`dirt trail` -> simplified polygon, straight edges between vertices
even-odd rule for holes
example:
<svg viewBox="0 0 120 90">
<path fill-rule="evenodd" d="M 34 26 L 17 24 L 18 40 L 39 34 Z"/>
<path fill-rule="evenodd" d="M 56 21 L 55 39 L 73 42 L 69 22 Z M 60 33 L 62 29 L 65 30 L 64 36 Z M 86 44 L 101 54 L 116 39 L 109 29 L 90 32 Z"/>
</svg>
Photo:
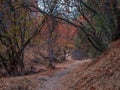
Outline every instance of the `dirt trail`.
<svg viewBox="0 0 120 90">
<path fill-rule="evenodd" d="M 83 61 L 79 61 L 69 66 L 65 69 L 63 70 L 58 72 L 51 77 L 42 77 L 41 79 L 45 81 L 46 82 L 42 85 L 43 86 L 39 85 L 41 87 L 39 87 L 35 90 L 58 90 L 58 87 L 59 89 L 60 90 L 61 90 L 59 87 L 60 84 L 59 82 L 61 79 L 62 78 L 68 74 L 69 72 L 73 70 L 73 68 L 74 68 L 80 64 L 82 64 L 82 63 L 90 61 L 91 60 L 85 60 Z"/>
</svg>

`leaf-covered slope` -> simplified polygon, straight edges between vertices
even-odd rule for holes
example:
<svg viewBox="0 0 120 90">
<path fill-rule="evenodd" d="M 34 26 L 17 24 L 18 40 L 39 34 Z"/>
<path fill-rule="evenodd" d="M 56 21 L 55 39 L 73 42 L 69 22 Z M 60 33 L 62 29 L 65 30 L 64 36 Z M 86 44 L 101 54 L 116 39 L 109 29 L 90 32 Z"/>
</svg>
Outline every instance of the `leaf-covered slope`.
<svg viewBox="0 0 120 90">
<path fill-rule="evenodd" d="M 63 88 L 63 90 L 120 90 L 120 40 L 119 40 L 115 42 L 111 43 L 109 49 L 104 52 L 103 55 L 102 55 L 92 62 L 88 65 L 84 64 L 81 66 L 81 65 L 76 68 L 61 81 L 61 84 Z"/>
</svg>

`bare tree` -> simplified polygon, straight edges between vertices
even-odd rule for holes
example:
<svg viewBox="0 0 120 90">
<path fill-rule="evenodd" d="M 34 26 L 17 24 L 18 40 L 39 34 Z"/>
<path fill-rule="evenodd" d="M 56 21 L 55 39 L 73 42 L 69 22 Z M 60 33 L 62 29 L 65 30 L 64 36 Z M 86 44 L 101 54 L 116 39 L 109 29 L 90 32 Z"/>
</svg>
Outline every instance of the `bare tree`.
<svg viewBox="0 0 120 90">
<path fill-rule="evenodd" d="M 0 45 L 2 49 L 0 51 L 0 63 L 4 66 L 7 75 L 19 75 L 19 74 L 23 75 L 24 73 L 24 50 L 27 45 L 28 45 L 31 40 L 32 39 L 38 34 L 44 25 L 45 21 L 45 18 L 41 19 L 41 21 L 37 22 L 37 19 L 34 19 L 34 17 L 31 13 L 30 9 L 26 8 L 25 5 L 26 2 L 20 1 L 5 0 L 1 2 L 1 6 L 2 8 L 0 12 Z"/>
</svg>

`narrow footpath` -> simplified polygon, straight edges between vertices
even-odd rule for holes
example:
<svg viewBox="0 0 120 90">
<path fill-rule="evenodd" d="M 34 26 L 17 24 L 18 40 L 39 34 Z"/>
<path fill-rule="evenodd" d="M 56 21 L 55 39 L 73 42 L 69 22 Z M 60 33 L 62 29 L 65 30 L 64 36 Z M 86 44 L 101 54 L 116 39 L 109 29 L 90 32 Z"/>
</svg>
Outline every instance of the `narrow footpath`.
<svg viewBox="0 0 120 90">
<path fill-rule="evenodd" d="M 40 78 L 42 79 L 46 82 L 42 85 L 38 85 L 41 87 L 37 87 L 37 89 L 35 90 L 58 90 L 58 87 L 59 89 L 60 90 L 62 89 L 59 88 L 59 84 L 60 85 L 59 81 L 70 72 L 76 67 L 80 64 L 82 64 L 82 63 L 90 61 L 91 60 L 82 60 L 84 61 L 79 61 L 69 66 L 65 69 L 56 73 L 51 77 L 44 77 Z"/>
</svg>

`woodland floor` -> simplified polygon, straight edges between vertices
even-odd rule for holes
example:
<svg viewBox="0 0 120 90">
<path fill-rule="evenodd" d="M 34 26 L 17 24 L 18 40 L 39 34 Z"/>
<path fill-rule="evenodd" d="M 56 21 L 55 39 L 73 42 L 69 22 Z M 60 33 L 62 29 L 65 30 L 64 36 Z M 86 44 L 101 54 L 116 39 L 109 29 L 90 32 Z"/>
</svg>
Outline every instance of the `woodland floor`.
<svg viewBox="0 0 120 90">
<path fill-rule="evenodd" d="M 74 68 L 79 64 L 84 62 L 85 61 L 74 60 L 73 61 L 70 57 L 69 60 L 67 60 L 62 63 L 56 63 L 56 69 L 54 70 L 44 67 L 46 66 L 37 65 L 35 66 L 33 62 L 31 63 L 32 62 L 28 62 L 32 64 L 29 65 L 33 65 L 31 66 L 35 67 L 35 73 L 31 73 L 27 75 L 23 76 L 9 77 L 4 77 L 0 78 L 0 90 L 55 90 L 52 88 L 55 88 L 57 83 L 59 82 L 59 80 L 69 73 Z M 30 66 L 29 67 L 30 69 Z"/>
<path fill-rule="evenodd" d="M 35 62 L 33 65 L 33 62 L 28 63 L 29 66 L 32 65 L 35 69 L 36 72 L 39 71 L 37 74 L 26 75 L 26 76 L 0 78 L 0 90 L 120 90 L 120 40 L 119 40 L 115 42 L 111 44 L 110 44 L 109 48 L 100 56 L 98 57 L 94 60 L 82 60 L 84 61 L 73 60 L 70 58 L 66 61 L 62 63 L 57 63 L 56 68 L 55 70 L 52 70 L 44 67 L 44 65 L 41 69 L 41 66 L 37 65 L 35 67 Z M 31 68 L 27 66 L 26 70 L 28 70 Z M 30 57 L 29 59 L 25 59 L 28 60 L 32 60 Z M 29 56 L 29 51 L 28 54 Z"/>
<path fill-rule="evenodd" d="M 57 72 L 50 78 L 46 78 L 45 77 L 46 81 L 43 85 L 39 85 L 39 87 L 35 90 L 62 90 L 64 89 L 60 89 L 59 85 L 61 84 L 59 83 L 61 79 L 71 72 L 73 69 L 79 65 L 85 64 L 86 62 L 86 64 L 92 60 L 83 60 L 85 61 L 80 61 L 73 64 L 72 64 L 65 69 Z"/>
<path fill-rule="evenodd" d="M 94 60 L 91 60 L 93 61 L 89 63 L 85 63 L 77 65 L 77 67 L 73 68 L 74 69 L 59 81 L 59 87 L 56 89 L 52 89 L 55 90 L 120 90 L 120 40 L 117 41 L 110 44 L 108 49 L 106 50 L 105 51 L 102 55 L 98 57 Z"/>
</svg>

